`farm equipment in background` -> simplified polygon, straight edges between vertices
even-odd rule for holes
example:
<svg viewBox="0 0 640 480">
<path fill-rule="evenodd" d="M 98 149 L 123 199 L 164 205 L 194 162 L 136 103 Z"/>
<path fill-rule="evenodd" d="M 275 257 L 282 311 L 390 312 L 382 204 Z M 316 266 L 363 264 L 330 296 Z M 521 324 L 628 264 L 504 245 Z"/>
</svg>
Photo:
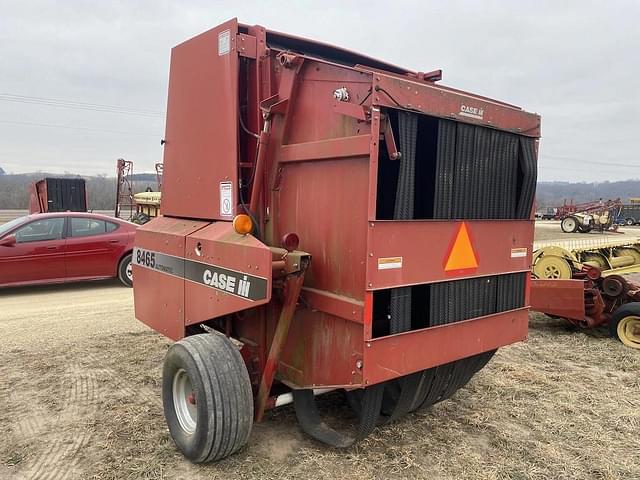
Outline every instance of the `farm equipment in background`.
<svg viewBox="0 0 640 480">
<path fill-rule="evenodd" d="M 580 328 L 592 328 L 608 323 L 610 334 L 619 339 L 626 345 L 636 349 L 640 348 L 640 302 L 640 286 L 636 282 L 640 281 L 640 238 L 628 240 L 602 241 L 604 240 L 562 242 L 562 246 L 548 244 L 544 246 L 537 242 L 532 259 L 532 272 L 531 309 L 554 316 L 562 317 Z"/>
<path fill-rule="evenodd" d="M 617 225 L 615 221 L 618 217 L 622 206 L 620 199 L 603 201 L 601 198 L 599 201 L 577 204 L 569 203 L 565 202 L 562 206 L 557 207 L 556 218 L 561 219 L 561 228 L 564 233 L 588 233 L 594 230 L 599 232 L 603 232 L 608 230 L 617 231 Z"/>
<path fill-rule="evenodd" d="M 261 421 L 267 409 L 293 402 L 302 429 L 317 440 L 342 449 L 364 438 L 377 426 L 450 397 L 489 361 L 499 347 L 523 340 L 527 334 L 531 253 L 540 117 L 511 105 L 437 84 L 442 72 L 412 72 L 344 49 L 236 22 L 235 18 L 173 48 L 171 56 L 161 216 L 138 229 L 133 259 L 136 318 L 174 341 L 164 360 L 162 392 L 165 416 L 171 436 L 184 455 L 196 463 L 217 460 L 234 453 L 247 442 L 254 421 Z M 313 396 L 329 389 L 342 389 L 359 420 L 354 431 L 337 431 L 323 422 Z"/>
<path fill-rule="evenodd" d="M 117 162 L 116 196 L 115 217 L 122 218 L 137 224 L 143 224 L 160 215 L 162 168 L 162 163 L 155 163 L 157 186 L 158 191 L 152 191 L 149 186 L 145 192 L 135 193 L 133 166 L 133 162 L 119 158 Z"/>
<path fill-rule="evenodd" d="M 580 270 L 574 270 L 570 279 L 533 279 L 531 283 L 531 309 L 552 316 L 564 318 L 575 326 L 585 329 L 593 328 L 607 324 L 610 335 L 620 340 L 625 346 L 640 350 L 640 284 L 636 283 L 640 279 L 638 273 L 625 275 L 611 274 L 604 276 L 598 267 L 583 264 Z"/>
<path fill-rule="evenodd" d="M 37 213 L 58 212 L 70 211 L 86 212 L 88 208 L 86 181 L 82 178 L 46 178 L 30 185 L 29 214 Z"/>
<path fill-rule="evenodd" d="M 605 275 L 634 272 L 640 272 L 640 237 L 631 239 L 617 239 L 613 241 L 607 241 L 603 239 L 567 241 L 557 242 L 536 242 L 532 258 L 532 271 L 535 278 L 560 280 L 573 278 L 575 274 L 581 271 L 584 265 L 596 267 Z"/>
<path fill-rule="evenodd" d="M 630 204 L 622 205 L 617 218 L 616 223 L 623 225 L 631 226 L 640 223 L 640 203 L 632 201 L 637 199 L 632 199 Z"/>
</svg>

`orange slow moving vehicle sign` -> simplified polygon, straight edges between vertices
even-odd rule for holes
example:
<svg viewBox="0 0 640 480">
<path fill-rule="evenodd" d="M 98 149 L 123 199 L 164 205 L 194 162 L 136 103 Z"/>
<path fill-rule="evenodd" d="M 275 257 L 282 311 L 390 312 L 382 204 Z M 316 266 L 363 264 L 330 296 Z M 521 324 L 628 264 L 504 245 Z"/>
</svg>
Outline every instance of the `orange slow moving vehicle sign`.
<svg viewBox="0 0 640 480">
<path fill-rule="evenodd" d="M 478 265 L 478 259 L 472 243 L 471 237 L 466 222 L 460 223 L 460 225 L 453 242 L 445 259 L 444 270 L 449 273 L 465 273 L 477 269 Z"/>
</svg>

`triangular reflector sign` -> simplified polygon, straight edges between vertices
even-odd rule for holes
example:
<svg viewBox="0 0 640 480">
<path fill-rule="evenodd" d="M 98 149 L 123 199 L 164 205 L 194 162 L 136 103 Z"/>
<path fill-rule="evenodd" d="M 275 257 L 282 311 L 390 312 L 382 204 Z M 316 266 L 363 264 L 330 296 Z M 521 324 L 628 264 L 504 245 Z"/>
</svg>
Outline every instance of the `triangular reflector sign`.
<svg viewBox="0 0 640 480">
<path fill-rule="evenodd" d="M 469 234 L 466 224 L 462 223 L 456 235 L 455 240 L 447 258 L 444 270 L 447 271 L 474 269 L 478 267 L 478 262 Z"/>
</svg>

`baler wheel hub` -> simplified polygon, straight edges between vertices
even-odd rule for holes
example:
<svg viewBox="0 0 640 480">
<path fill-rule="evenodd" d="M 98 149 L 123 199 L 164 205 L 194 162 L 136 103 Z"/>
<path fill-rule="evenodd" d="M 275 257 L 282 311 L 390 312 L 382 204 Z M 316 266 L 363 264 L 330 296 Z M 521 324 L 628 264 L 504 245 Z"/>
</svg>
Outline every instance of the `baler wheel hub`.
<svg viewBox="0 0 640 480">
<path fill-rule="evenodd" d="M 197 422 L 197 409 L 192 385 L 187 373 L 184 369 L 179 369 L 175 374 L 173 380 L 173 398 L 176 416 L 180 425 L 189 435 L 195 433 Z"/>
</svg>

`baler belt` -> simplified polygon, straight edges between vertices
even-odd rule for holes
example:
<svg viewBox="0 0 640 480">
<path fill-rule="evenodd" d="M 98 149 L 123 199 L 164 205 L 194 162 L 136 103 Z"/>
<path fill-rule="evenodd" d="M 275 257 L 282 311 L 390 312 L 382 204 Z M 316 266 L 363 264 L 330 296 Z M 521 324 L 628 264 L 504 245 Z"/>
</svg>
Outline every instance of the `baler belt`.
<svg viewBox="0 0 640 480">
<path fill-rule="evenodd" d="M 323 422 L 317 409 L 312 389 L 293 390 L 293 399 L 297 417 L 304 432 L 318 440 L 337 448 L 346 448 L 363 439 L 378 425 L 393 421 L 405 414 L 431 405 L 448 398 L 467 383 L 475 373 L 485 366 L 496 351 L 493 350 L 462 359 L 359 390 L 347 392 L 352 407 L 359 416 L 359 425 L 354 434 L 350 434 L 333 429 Z M 384 401 L 392 403 L 385 406 Z M 410 390 L 414 395 L 409 395 Z"/>
<path fill-rule="evenodd" d="M 346 448 L 369 435 L 373 429 L 377 426 L 381 408 L 384 390 L 384 383 L 366 388 L 363 392 L 359 417 L 359 425 L 354 435 L 336 430 L 328 426 L 321 418 L 317 409 L 313 389 L 296 390 L 292 391 L 296 415 L 302 428 L 307 434 L 320 441 L 337 448 Z"/>
<path fill-rule="evenodd" d="M 395 198 L 394 215 L 394 220 L 411 220 L 414 215 L 415 187 L 415 170 L 418 123 L 418 115 L 401 111 L 398 114 L 398 122 L 401 157 Z M 389 416 L 381 416 L 382 423 L 390 422 L 407 414 L 410 410 L 418 390 L 420 378 L 420 374 L 406 375 L 394 382 L 387 382 L 387 395 L 393 398 Z M 411 330 L 412 306 L 412 290 L 410 286 L 400 288 L 393 288 L 390 293 L 389 311 L 390 315 L 390 333 L 395 334 Z"/>
<path fill-rule="evenodd" d="M 398 111 L 398 124 L 401 155 L 394 207 L 394 220 L 409 220 L 413 218 L 414 212 L 415 182 L 415 168 L 418 122 L 418 116 L 409 112 Z M 391 289 L 389 310 L 390 318 L 390 330 L 391 334 L 407 331 L 411 329 L 412 292 L 410 287 Z"/>
</svg>

